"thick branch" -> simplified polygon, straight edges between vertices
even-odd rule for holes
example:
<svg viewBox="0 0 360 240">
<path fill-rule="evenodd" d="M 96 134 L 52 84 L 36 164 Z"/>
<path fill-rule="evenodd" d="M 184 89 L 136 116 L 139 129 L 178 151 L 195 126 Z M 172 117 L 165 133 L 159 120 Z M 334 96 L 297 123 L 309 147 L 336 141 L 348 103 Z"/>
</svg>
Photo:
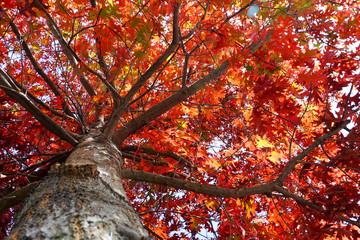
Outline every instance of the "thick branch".
<svg viewBox="0 0 360 240">
<path fill-rule="evenodd" d="M 54 134 L 58 136 L 64 140 L 67 141 L 73 145 L 77 145 L 77 141 L 72 134 L 58 124 L 44 113 L 23 93 L 13 89 L 9 83 L 10 78 L 4 70 L 0 68 L 0 88 L 3 89 L 6 94 L 18 102 L 22 106 L 31 114 L 47 129 Z"/>
<path fill-rule="evenodd" d="M 122 157 L 125 158 L 136 161 L 137 162 L 141 162 L 141 160 L 145 160 L 150 164 L 154 165 L 155 166 L 169 166 L 168 162 L 160 161 L 153 160 L 145 156 L 146 157 L 132 153 L 121 151 Z"/>
<path fill-rule="evenodd" d="M 178 5 L 174 7 L 173 20 L 173 36 L 172 41 L 168 48 L 165 51 L 152 65 L 138 80 L 131 88 L 124 98 L 124 102 L 123 105 L 128 104 L 135 94 L 156 71 L 176 49 L 179 43 L 180 38 L 179 31 L 179 13 L 180 5 Z"/>
<path fill-rule="evenodd" d="M 65 152 L 64 152 L 56 154 L 52 157 L 37 163 L 30 166 L 20 171 L 22 173 L 30 172 L 35 170 L 40 167 L 45 165 L 48 164 L 48 166 L 52 165 L 52 164 L 65 162 L 65 161 L 69 155 L 70 155 L 72 151 L 67 151 Z"/>
<path fill-rule="evenodd" d="M 74 119 L 74 118 L 65 114 L 63 114 L 57 111 L 48 105 L 38 98 L 32 93 L 24 86 L 22 85 L 11 76 L 9 74 L 9 76 L 11 79 L 13 84 L 12 89 L 17 89 L 17 88 L 27 95 L 33 102 L 38 104 L 40 106 L 49 111 L 56 116 L 66 119 Z M 10 83 L 11 85 L 11 82 Z"/>
<path fill-rule="evenodd" d="M 1 199 L 0 200 L 0 213 L 18 204 L 23 202 L 24 200 L 28 195 L 31 190 L 35 188 L 38 184 L 39 183 L 32 183 L 18 190 L 12 192 L 7 195 Z"/>
<path fill-rule="evenodd" d="M 42 78 L 48 85 L 56 96 L 64 97 L 63 96 L 63 95 L 56 85 L 55 84 L 42 69 L 36 60 L 31 51 L 25 40 L 19 31 L 17 27 L 11 18 L 8 16 L 10 21 L 10 25 L 13 31 L 20 42 L 26 54 L 29 59 L 35 70 Z M 67 105 L 65 99 L 62 105 L 62 106 L 64 110 L 67 115 L 73 116 L 73 114 Z"/>
<path fill-rule="evenodd" d="M 343 216 L 339 215 L 338 214 L 337 218 L 345 222 L 351 223 L 351 224 L 355 225 L 360 228 L 360 222 L 352 220 Z"/>
<path fill-rule="evenodd" d="M 265 37 L 265 38 L 261 40 L 262 39 L 258 39 L 258 42 L 250 44 L 247 48 L 248 49 L 250 53 L 254 53 L 257 49 L 264 45 L 265 43 L 271 39 L 272 31 L 270 31 Z"/>
<path fill-rule="evenodd" d="M 294 194 L 290 192 L 283 187 L 281 186 L 275 185 L 274 188 L 274 190 L 278 192 L 283 194 L 285 196 L 289 198 L 291 198 L 302 204 L 320 212 L 324 212 L 324 210 L 320 207 L 317 205 L 306 200 L 301 197 Z"/>
<path fill-rule="evenodd" d="M 180 90 L 156 105 L 152 107 L 126 124 L 120 128 L 114 133 L 113 140 L 115 144 L 119 144 L 123 142 L 126 138 L 132 134 L 137 130 L 144 126 L 149 122 L 155 119 L 175 106 L 181 102 L 185 100 L 196 93 L 207 85 L 211 80 L 215 80 L 225 72 L 228 66 L 229 62 L 225 61 L 224 63 L 204 77 L 193 84 Z"/>
<path fill-rule="evenodd" d="M 98 77 L 106 86 L 110 90 L 114 97 L 114 99 L 121 99 L 120 95 L 114 87 L 110 84 L 108 80 L 104 78 L 101 74 L 94 70 L 84 63 L 71 47 L 64 39 L 59 28 L 58 28 L 56 24 L 43 6 L 36 0 L 35 0 L 41 9 L 45 14 L 47 18 L 47 22 L 50 29 L 55 38 L 57 38 L 60 44 L 70 63 L 74 69 L 80 69 L 76 65 L 76 63 L 81 63 L 82 66 L 86 68 L 86 70 Z M 80 77 L 80 81 L 83 86 L 90 96 L 96 96 L 96 91 L 89 82 L 83 73 Z"/>
<path fill-rule="evenodd" d="M 121 151 L 130 151 L 134 152 L 138 150 L 138 147 L 142 152 L 158 156 L 169 157 L 186 166 L 192 168 L 194 168 L 194 164 L 189 160 L 182 156 L 170 151 L 162 152 L 157 151 L 154 149 L 147 147 L 130 146 L 126 146 L 122 148 Z"/>
<path fill-rule="evenodd" d="M 28 195 L 31 190 L 35 188 L 38 184 L 38 182 L 35 182 L 23 187 L 8 194 L 2 198 L 0 200 L 0 213 L 7 210 L 7 209 L 16 205 L 23 202 L 24 200 Z M 20 173 L 28 172 L 32 171 L 44 165 L 49 164 L 48 166 L 58 162 L 65 162 L 66 158 L 70 155 L 71 151 L 61 153 L 57 154 L 54 156 L 39 163 L 33 165 L 19 172 L 22 172 Z"/>
<path fill-rule="evenodd" d="M 176 49 L 178 45 L 180 40 L 179 19 L 179 14 L 180 4 L 178 4 L 174 7 L 173 20 L 173 38 L 171 43 L 165 51 L 152 65 L 135 83 L 131 88 L 124 98 L 122 104 L 119 105 L 108 122 L 105 130 L 104 131 L 105 136 L 111 137 L 114 130 L 122 114 L 125 110 L 135 94 L 145 83 L 161 66 L 166 60 Z"/>
<path fill-rule="evenodd" d="M 96 71 L 92 69 L 84 63 L 71 47 L 65 40 L 60 30 L 50 15 L 39 1 L 35 0 L 40 9 L 44 12 L 47 18 L 47 22 L 50 30 L 54 36 L 59 41 L 64 53 L 65 53 L 70 63 L 75 70 L 79 69 L 76 64 L 80 63 L 91 73 L 98 77 L 107 87 L 110 91 L 114 97 L 114 100 L 121 99 L 120 95 L 114 87 L 110 84 L 108 80 L 104 78 Z M 96 96 L 96 91 L 88 80 L 84 73 L 80 77 L 80 81 L 83 86 L 87 92 L 91 96 Z"/>
<path fill-rule="evenodd" d="M 35 2 L 41 10 L 45 15 L 47 19 L 47 24 L 50 30 L 54 37 L 58 40 L 63 51 L 67 57 L 71 65 L 75 70 L 78 69 L 77 64 L 77 56 L 75 55 L 73 50 L 65 40 L 60 30 L 50 15 L 44 7 L 38 0 L 34 0 Z M 84 74 L 83 73 L 81 77 L 80 75 L 80 81 L 83 86 L 90 96 L 92 96 L 96 95 L 96 92 L 89 82 Z"/>
<path fill-rule="evenodd" d="M 276 184 L 281 185 L 282 185 L 285 180 L 290 173 L 299 162 L 300 161 L 305 157 L 324 141 L 337 133 L 342 129 L 345 128 L 349 121 L 346 121 L 341 124 L 327 133 L 322 136 L 318 138 L 308 147 L 295 157 L 289 161 L 288 165 L 284 169 L 276 180 Z"/>
<path fill-rule="evenodd" d="M 238 189 L 230 189 L 214 186 L 197 183 L 191 182 L 176 178 L 168 177 L 156 174 L 144 172 L 138 170 L 126 169 L 122 169 L 122 178 L 127 179 L 131 179 L 137 181 L 159 184 L 163 185 L 177 189 L 182 189 L 197 193 L 200 193 L 205 195 L 212 196 L 230 198 L 243 197 L 258 194 L 270 194 L 273 190 L 273 183 L 260 185 L 253 187 Z"/>
</svg>

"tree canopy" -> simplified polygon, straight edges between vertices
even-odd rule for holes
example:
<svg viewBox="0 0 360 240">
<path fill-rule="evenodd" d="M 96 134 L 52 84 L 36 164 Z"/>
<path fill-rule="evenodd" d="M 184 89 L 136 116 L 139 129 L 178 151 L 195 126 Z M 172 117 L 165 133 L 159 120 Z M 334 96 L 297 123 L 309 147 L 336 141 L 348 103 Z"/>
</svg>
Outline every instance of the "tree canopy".
<svg viewBox="0 0 360 240">
<path fill-rule="evenodd" d="M 119 148 L 125 161 L 122 177 L 130 202 L 151 234 L 158 239 L 323 239 L 338 238 L 359 239 L 360 201 L 359 183 L 360 163 L 359 76 L 360 5 L 357 1 L 277 0 L 123 0 L 9 0 L 0 2 L 0 194 L 3 199 L 14 193 L 18 203 L 22 201 L 21 190 L 42 179 L 52 164 L 63 161 L 83 136 L 93 129 L 98 129 Z M 1 200 L 1 238 L 7 234 L 18 206 L 5 206 Z"/>
</svg>

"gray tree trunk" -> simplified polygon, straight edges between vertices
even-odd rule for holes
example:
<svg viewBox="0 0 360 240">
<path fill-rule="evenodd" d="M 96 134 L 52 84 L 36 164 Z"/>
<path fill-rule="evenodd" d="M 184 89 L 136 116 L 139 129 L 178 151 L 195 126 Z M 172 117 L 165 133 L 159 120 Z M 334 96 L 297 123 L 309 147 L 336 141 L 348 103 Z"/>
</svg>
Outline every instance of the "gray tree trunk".
<svg viewBox="0 0 360 240">
<path fill-rule="evenodd" d="M 9 235 L 8 239 L 67 239 L 91 240 L 103 239 L 116 240 L 114 239 L 131 240 L 151 239 L 141 223 L 139 217 L 128 202 L 122 183 L 120 172 L 122 161 L 120 154 L 113 144 L 102 139 L 96 135 L 91 134 L 84 138 L 68 158 L 65 164 L 53 166 L 49 176 L 38 185 L 24 203 L 16 218 L 15 224 Z"/>
</svg>

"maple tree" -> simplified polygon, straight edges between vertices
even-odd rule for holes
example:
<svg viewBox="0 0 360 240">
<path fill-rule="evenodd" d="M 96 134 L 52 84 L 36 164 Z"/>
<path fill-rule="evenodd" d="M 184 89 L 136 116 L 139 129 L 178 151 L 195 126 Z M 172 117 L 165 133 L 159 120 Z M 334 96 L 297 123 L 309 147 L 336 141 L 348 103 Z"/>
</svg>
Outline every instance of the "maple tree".
<svg viewBox="0 0 360 240">
<path fill-rule="evenodd" d="M 146 231 L 156 239 L 278 239 L 302 239 L 359 238 L 360 201 L 359 182 L 360 163 L 359 74 L 360 4 L 355 1 L 297 1 L 161 0 L 132 1 L 100 0 L 9 0 L 0 2 L 0 139 L 1 239 L 9 234 L 14 218 L 26 196 L 43 201 L 43 191 L 53 191 L 39 187 L 44 178 L 74 179 L 76 186 L 90 183 L 95 188 L 100 177 L 117 193 L 122 194 L 121 180 L 131 207 L 137 212 Z M 17 225 L 26 224 L 27 218 L 20 214 Z M 258 12 L 247 15 L 248 8 L 255 5 Z M 96 158 L 111 160 L 97 163 Z"/>
</svg>

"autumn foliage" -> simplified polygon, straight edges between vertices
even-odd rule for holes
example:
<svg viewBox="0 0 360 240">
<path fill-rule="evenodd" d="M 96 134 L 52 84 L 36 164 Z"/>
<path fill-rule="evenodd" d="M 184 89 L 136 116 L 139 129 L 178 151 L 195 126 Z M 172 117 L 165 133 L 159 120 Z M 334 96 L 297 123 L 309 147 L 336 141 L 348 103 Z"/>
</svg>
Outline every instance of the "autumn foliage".
<svg viewBox="0 0 360 240">
<path fill-rule="evenodd" d="M 52 164 L 63 159 L 89 129 L 105 123 L 104 132 L 111 137 L 123 154 L 126 168 L 160 175 L 172 179 L 233 190 L 217 194 L 195 189 L 195 185 L 187 189 L 170 181 L 165 187 L 154 180 L 127 175 L 124 182 L 130 202 L 151 234 L 157 239 L 342 239 L 359 239 L 360 199 L 359 185 L 360 163 L 359 74 L 360 4 L 355 1 L 340 0 L 336 1 L 281 0 L 269 1 L 192 0 L 184 1 L 149 0 L 143 1 L 97 0 L 93 5 L 87 0 L 9 0 L 0 2 L 0 197 L 5 196 L 43 178 Z M 0 239 L 6 235 L 14 220 L 18 205 L 2 210 Z M 246 16 L 249 6 L 259 5 L 259 13 L 254 17 Z M 236 195 L 235 189 L 244 189 L 244 194 Z"/>
</svg>

